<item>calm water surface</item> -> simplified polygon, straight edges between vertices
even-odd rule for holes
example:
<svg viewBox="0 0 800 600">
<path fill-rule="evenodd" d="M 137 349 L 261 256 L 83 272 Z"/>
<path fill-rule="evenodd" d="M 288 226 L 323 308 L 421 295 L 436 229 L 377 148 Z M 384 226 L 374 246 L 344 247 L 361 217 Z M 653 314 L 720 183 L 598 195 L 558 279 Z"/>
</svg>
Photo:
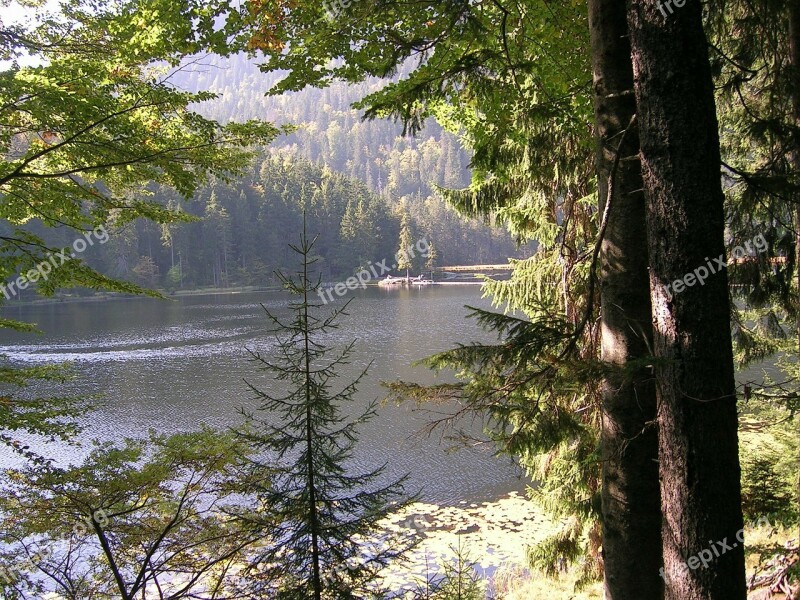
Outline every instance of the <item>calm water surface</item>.
<svg viewBox="0 0 800 600">
<path fill-rule="evenodd" d="M 246 348 L 268 351 L 272 346 L 261 304 L 277 314 L 287 314 L 288 296 L 278 292 L 183 297 L 170 301 L 137 298 L 98 302 L 59 303 L 3 308 L 2 316 L 36 323 L 46 333 L 38 335 L 1 331 L 0 352 L 23 364 L 74 361 L 78 378 L 67 386 L 69 394 L 102 394 L 105 405 L 95 414 L 87 415 L 82 439 L 118 440 L 125 436 L 143 436 L 150 428 L 163 432 L 187 431 L 203 425 L 226 427 L 240 422 L 239 408 L 255 406 L 244 379 L 266 391 L 272 383 L 248 361 Z M 360 388 L 359 405 L 386 395 L 379 382 L 400 379 L 425 383 L 447 380 L 447 376 L 434 377 L 423 367 L 411 367 L 412 362 L 458 343 L 492 340 L 466 317 L 466 305 L 488 307 L 477 286 L 432 286 L 407 290 L 372 288 L 351 293 L 349 312 L 328 341 L 339 345 L 357 339 L 350 375 L 372 362 L 369 373 Z M 423 499 L 439 503 L 491 500 L 525 486 L 520 470 L 506 458 L 495 457 L 490 446 L 448 452 L 449 442 L 415 435 L 430 417 L 408 405 L 381 407 L 377 418 L 362 427 L 353 468 L 364 469 L 387 462 L 389 475 L 411 474 L 410 491 L 422 488 Z M 82 451 L 58 447 L 55 451 L 64 460 L 77 460 Z M 0 454 L 0 464 L 13 464 L 12 456 Z"/>
</svg>

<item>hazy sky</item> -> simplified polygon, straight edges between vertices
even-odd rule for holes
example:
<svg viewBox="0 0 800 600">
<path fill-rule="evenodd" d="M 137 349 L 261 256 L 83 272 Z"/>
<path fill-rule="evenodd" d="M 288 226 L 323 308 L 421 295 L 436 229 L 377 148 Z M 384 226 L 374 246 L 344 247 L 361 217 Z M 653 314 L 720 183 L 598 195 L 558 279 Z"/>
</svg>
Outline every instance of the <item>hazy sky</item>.
<svg viewBox="0 0 800 600">
<path fill-rule="evenodd" d="M 44 11 L 55 12 L 59 11 L 59 4 L 58 0 L 47 0 L 43 6 L 35 9 L 30 7 L 22 6 L 13 0 L 9 1 L 4 2 L 0 1 L 0 23 L 7 25 L 29 22 L 32 22 L 37 13 Z M 18 63 L 22 65 L 33 65 L 41 62 L 36 59 L 23 57 L 18 58 Z M 11 66 L 10 61 L 0 61 L 0 70 L 5 70 Z"/>
</svg>

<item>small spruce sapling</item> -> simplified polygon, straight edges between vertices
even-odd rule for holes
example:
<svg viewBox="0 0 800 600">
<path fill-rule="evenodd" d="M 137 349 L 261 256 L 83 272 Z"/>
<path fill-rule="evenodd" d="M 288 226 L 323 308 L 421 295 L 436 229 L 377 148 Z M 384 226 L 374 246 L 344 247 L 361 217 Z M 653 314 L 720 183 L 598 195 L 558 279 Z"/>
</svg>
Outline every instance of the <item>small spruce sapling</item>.
<svg viewBox="0 0 800 600">
<path fill-rule="evenodd" d="M 309 241 L 304 230 L 299 245 L 289 247 L 300 256 L 300 271 L 292 278 L 276 273 L 283 285 L 296 299 L 289 306 L 292 316 L 285 320 L 266 310 L 276 340 L 273 357 L 250 351 L 259 370 L 272 376 L 269 393 L 248 383 L 260 405 L 255 413 L 245 412 L 246 422 L 239 433 L 257 449 L 259 458 L 251 461 L 249 481 L 258 482 L 258 472 L 269 473 L 269 484 L 255 486 L 248 490 L 256 509 L 240 516 L 265 535 L 264 543 L 249 561 L 255 593 L 281 599 L 363 598 L 381 593 L 377 580 L 379 572 L 390 562 L 403 556 L 414 544 L 414 539 L 379 530 L 379 521 L 410 500 L 402 492 L 406 477 L 386 484 L 383 480 L 384 466 L 360 475 L 349 472 L 358 426 L 375 416 L 374 400 L 354 421 L 341 414 L 340 406 L 354 402 L 358 385 L 368 370 L 364 369 L 355 379 L 334 391 L 338 371 L 350 364 L 353 342 L 338 350 L 324 345 L 321 339 L 338 326 L 336 322 L 348 305 L 323 317 L 316 315 L 322 304 L 314 304 L 321 278 L 310 274 L 316 259 L 312 254 L 315 240 Z"/>
</svg>

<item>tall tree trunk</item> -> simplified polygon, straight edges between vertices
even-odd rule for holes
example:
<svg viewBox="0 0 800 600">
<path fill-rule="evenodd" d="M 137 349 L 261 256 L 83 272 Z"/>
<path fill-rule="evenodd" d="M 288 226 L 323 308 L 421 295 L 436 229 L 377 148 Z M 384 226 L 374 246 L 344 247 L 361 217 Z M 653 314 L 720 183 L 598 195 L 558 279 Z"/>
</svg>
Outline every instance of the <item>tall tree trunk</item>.
<svg viewBox="0 0 800 600">
<path fill-rule="evenodd" d="M 308 293 L 309 277 L 307 256 L 303 255 L 303 285 L 302 326 L 307 329 L 303 332 L 303 339 L 305 409 L 306 457 L 308 500 L 308 518 L 311 536 L 312 590 L 314 600 L 321 600 L 323 591 L 321 575 L 321 558 L 319 540 L 321 531 L 317 501 L 317 486 L 315 480 L 315 476 L 319 467 L 314 463 L 314 431 L 313 427 L 314 419 L 311 388 L 313 383 L 311 359 L 311 343 L 309 330 L 309 302 Z M 304 213 L 303 232 L 303 240 L 305 240 L 305 215 Z"/>
<path fill-rule="evenodd" d="M 633 372 L 622 371 L 631 361 L 649 356 L 652 348 L 652 330 L 645 213 L 637 126 L 632 122 L 636 109 L 625 5 L 617 0 L 588 0 L 593 69 L 600 215 L 604 214 L 608 203 L 608 218 L 601 254 L 601 359 L 617 371 L 603 382 L 602 451 L 602 483 L 603 549 L 606 599 L 622 600 L 636 598 L 656 599 L 663 597 L 663 583 L 658 573 L 662 565 L 660 496 L 658 474 L 655 388 L 650 370 L 640 366 Z M 609 198 L 609 181 L 613 176 L 613 198 Z"/>
<path fill-rule="evenodd" d="M 738 452 L 736 399 L 730 330 L 730 313 L 727 272 L 716 260 L 724 261 L 724 211 L 720 177 L 720 152 L 712 82 L 700 0 L 688 0 L 680 5 L 658 0 L 627 0 L 640 134 L 642 168 L 647 208 L 647 223 L 659 411 L 659 461 L 662 499 L 665 596 L 668 600 L 745 600 L 746 594 L 743 545 L 736 537 L 743 527 Z"/>
</svg>

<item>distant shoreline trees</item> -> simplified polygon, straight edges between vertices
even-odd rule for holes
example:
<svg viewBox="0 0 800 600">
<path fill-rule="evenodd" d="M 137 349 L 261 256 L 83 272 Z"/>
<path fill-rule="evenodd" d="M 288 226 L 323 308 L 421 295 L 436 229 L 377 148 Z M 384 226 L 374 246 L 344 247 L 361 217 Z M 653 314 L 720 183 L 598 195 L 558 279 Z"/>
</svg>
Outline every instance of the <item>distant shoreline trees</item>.
<svg viewBox="0 0 800 600">
<path fill-rule="evenodd" d="M 306 210 L 309 230 L 319 235 L 316 248 L 321 259 L 315 266 L 326 280 L 350 276 L 369 263 L 395 256 L 402 222 L 391 201 L 368 190 L 364 184 L 286 152 L 262 150 L 243 178 L 228 182 L 218 180 L 198 189 L 190 200 L 182 202 L 166 188 L 154 187 L 151 201 L 180 212 L 183 222 L 161 225 L 140 219 L 113 233 L 103 247 L 89 248 L 85 254 L 86 263 L 97 271 L 144 286 L 169 290 L 277 285 L 273 272 L 287 267 L 292 259 L 285 246 L 301 231 L 302 212 Z M 427 238 L 436 237 L 439 263 L 462 264 L 503 262 L 521 253 L 511 235 L 460 216 L 439 198 L 408 197 L 402 200 L 409 230 Z M 63 231 L 51 231 L 34 220 L 26 228 L 51 244 L 62 244 Z M 22 300 L 35 297 L 36 291 L 32 286 L 19 296 Z"/>
</svg>

